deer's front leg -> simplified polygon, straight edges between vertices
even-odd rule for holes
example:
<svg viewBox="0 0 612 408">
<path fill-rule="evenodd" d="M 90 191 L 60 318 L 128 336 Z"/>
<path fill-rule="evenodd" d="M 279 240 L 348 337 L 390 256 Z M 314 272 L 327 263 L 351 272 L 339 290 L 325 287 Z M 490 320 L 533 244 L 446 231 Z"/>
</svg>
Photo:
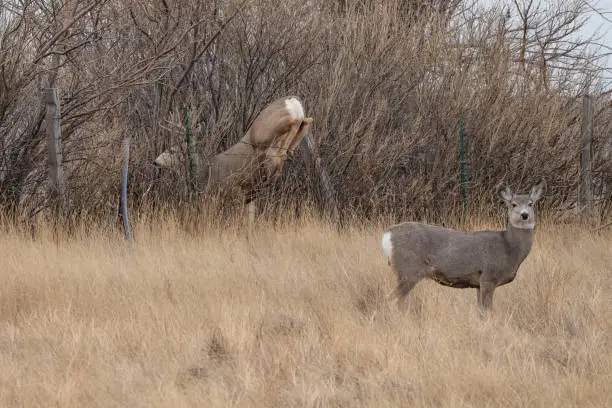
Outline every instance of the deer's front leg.
<svg viewBox="0 0 612 408">
<path fill-rule="evenodd" d="M 481 281 L 480 286 L 477 290 L 478 300 L 478 305 L 481 315 L 485 315 L 489 313 L 492 309 L 492 301 L 495 288 L 495 284 L 489 281 Z"/>
</svg>

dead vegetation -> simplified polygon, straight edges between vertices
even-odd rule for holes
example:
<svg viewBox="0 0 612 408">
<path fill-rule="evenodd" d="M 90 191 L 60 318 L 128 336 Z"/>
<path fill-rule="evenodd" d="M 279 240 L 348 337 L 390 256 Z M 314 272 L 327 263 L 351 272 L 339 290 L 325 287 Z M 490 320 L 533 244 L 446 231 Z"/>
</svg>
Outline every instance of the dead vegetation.
<svg viewBox="0 0 612 408">
<path fill-rule="evenodd" d="M 2 272 L 0 279 L 0 406 L 96 406 L 175 407 L 202 405 L 213 407 L 328 406 L 374 407 L 387 406 L 610 406 L 612 399 L 609 388 L 612 370 L 612 317 L 608 293 L 612 292 L 611 231 L 591 234 L 574 226 L 557 226 L 541 218 L 533 247 L 514 283 L 500 288 L 492 318 L 484 323 L 479 319 L 473 292 L 460 291 L 425 282 L 412 290 L 408 309 L 402 314 L 388 298 L 396 280 L 380 253 L 379 238 L 384 226 L 365 226 L 338 233 L 332 225 L 304 219 L 298 228 L 258 225 L 249 239 L 237 229 L 206 228 L 196 235 L 184 231 L 178 219 L 171 217 L 162 225 L 135 222 L 136 245 L 127 247 L 112 231 L 82 229 L 71 237 L 58 237 L 42 227 L 35 240 L 18 232 L 4 230 L 0 237 Z M 470 229 L 498 228 L 481 221 Z"/>
<path fill-rule="evenodd" d="M 211 157 L 236 143 L 262 109 L 281 94 L 299 95 L 313 120 L 315 147 L 328 174 L 342 215 L 373 219 L 392 210 L 398 220 L 412 218 L 438 220 L 444 215 L 457 213 L 460 205 L 458 123 L 461 110 L 465 114 L 470 209 L 493 214 L 490 193 L 499 179 L 514 185 L 530 184 L 543 175 L 550 181 L 551 197 L 543 207 L 563 214 L 574 207 L 579 184 L 581 95 L 588 90 L 596 98 L 593 182 L 600 217 L 610 213 L 610 97 L 600 77 L 599 54 L 590 51 L 590 39 L 580 37 L 578 31 L 590 9 L 584 2 L 551 2 L 549 7 L 529 6 L 532 1 L 515 1 L 510 9 L 477 7 L 474 2 L 393 0 L 367 1 L 284 1 L 206 0 L 135 2 L 97 1 L 66 2 L 29 0 L 0 2 L 0 139 L 4 153 L 0 159 L 0 198 L 4 215 L 29 219 L 47 208 L 44 125 L 40 86 L 58 86 L 62 107 L 62 133 L 70 215 L 73 219 L 115 219 L 117 212 L 121 137 L 132 136 L 130 200 L 134 212 L 167 206 L 178 208 L 188 200 L 187 172 L 165 175 L 150 165 L 159 152 L 185 138 L 183 110 L 187 106 L 200 155 Z M 288 162 L 286 171 L 269 190 L 263 214 L 279 214 L 271 209 L 294 207 L 296 201 L 328 211 L 331 202 L 321 191 L 322 182 L 314 164 L 298 156 Z"/>
</svg>

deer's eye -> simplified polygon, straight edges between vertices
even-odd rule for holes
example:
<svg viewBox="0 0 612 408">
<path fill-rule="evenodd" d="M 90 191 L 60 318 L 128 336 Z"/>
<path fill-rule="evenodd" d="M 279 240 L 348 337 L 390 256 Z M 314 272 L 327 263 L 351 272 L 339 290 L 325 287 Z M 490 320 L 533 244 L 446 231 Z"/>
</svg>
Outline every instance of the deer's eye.
<svg viewBox="0 0 612 408">
<path fill-rule="evenodd" d="M 533 205 L 533 202 L 529 202 L 528 205 L 530 207 L 534 206 Z"/>
<path fill-rule="evenodd" d="M 512 206 L 514 209 L 517 205 L 517 203 L 513 202 L 512 205 Z"/>
</svg>

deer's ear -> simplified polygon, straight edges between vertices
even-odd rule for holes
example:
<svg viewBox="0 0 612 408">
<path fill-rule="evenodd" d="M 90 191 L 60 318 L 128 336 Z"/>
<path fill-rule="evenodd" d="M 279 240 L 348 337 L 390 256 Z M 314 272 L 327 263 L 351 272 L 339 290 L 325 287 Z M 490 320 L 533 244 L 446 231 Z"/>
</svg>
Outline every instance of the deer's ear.
<svg viewBox="0 0 612 408">
<path fill-rule="evenodd" d="M 530 197 L 533 202 L 538 201 L 544 194 L 546 192 L 547 186 L 545 179 L 542 178 L 539 183 L 533 186 L 530 193 Z"/>
<path fill-rule="evenodd" d="M 504 186 L 506 187 L 504 189 L 500 189 L 500 193 L 499 193 L 501 197 L 505 202 L 509 202 L 511 201 L 513 197 L 513 193 L 512 192 L 508 186 Z"/>
</svg>

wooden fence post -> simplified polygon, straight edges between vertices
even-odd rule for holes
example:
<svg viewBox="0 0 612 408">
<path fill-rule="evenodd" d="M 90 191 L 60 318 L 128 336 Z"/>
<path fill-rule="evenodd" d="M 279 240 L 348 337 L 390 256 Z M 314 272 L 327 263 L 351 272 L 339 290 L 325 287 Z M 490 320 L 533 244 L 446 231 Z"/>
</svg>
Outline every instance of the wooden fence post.
<svg viewBox="0 0 612 408">
<path fill-rule="evenodd" d="M 459 150 L 460 156 L 459 160 L 460 176 L 460 187 L 462 203 L 462 223 L 465 223 L 467 216 L 468 189 L 468 185 L 466 171 L 466 160 L 465 137 L 465 115 L 464 108 L 461 106 L 459 114 Z"/>
<path fill-rule="evenodd" d="M 51 205 L 55 216 L 62 217 L 66 215 L 65 187 L 62 165 L 61 126 L 60 125 L 61 113 L 59 100 L 56 88 L 44 88 L 43 93 L 46 106 L 46 126 L 47 140 L 48 160 L 49 192 Z"/>
<path fill-rule="evenodd" d="M 187 148 L 188 170 L 188 174 L 190 197 L 191 201 L 194 202 L 196 198 L 196 176 L 197 170 L 196 165 L 194 158 L 195 148 L 195 144 L 191 133 L 188 110 L 186 106 L 184 109 L 184 116 L 186 135 Z"/>
<path fill-rule="evenodd" d="M 593 128 L 593 103 L 592 98 L 589 94 L 585 94 L 583 98 L 583 111 L 581 129 L 581 139 L 580 170 L 579 205 L 579 209 L 585 216 L 592 216 L 594 211 L 593 193 L 592 184 L 592 150 Z"/>
</svg>

